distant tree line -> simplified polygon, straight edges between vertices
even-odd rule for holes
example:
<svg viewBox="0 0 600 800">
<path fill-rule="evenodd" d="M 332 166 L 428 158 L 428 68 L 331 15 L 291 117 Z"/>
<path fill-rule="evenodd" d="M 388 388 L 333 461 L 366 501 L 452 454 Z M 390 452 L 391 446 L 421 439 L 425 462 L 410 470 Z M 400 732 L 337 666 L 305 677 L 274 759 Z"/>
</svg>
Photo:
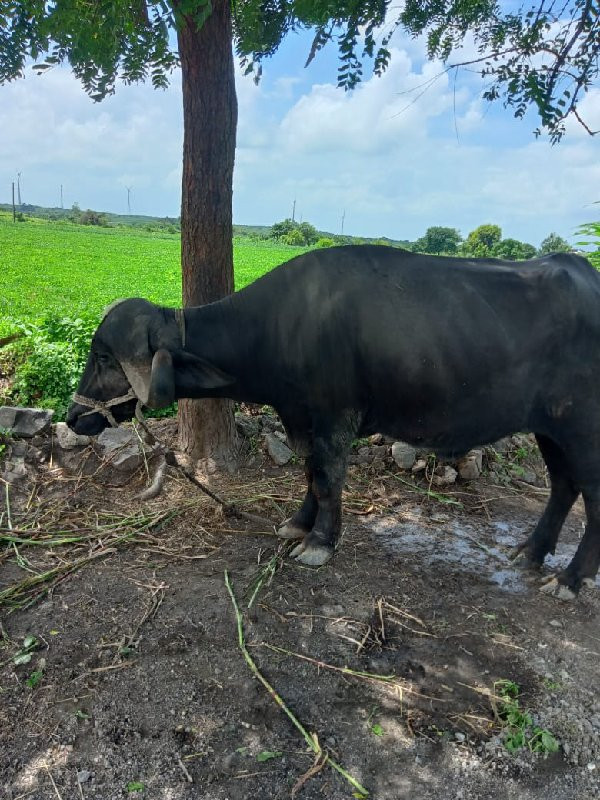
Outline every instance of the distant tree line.
<svg viewBox="0 0 600 800">
<path fill-rule="evenodd" d="M 501 228 L 497 225 L 487 224 L 481 225 L 471 232 L 464 241 L 458 229 L 440 226 L 429 227 L 423 236 L 414 242 L 405 242 L 397 243 L 387 239 L 369 239 L 320 233 L 314 226 L 307 222 L 300 223 L 289 218 L 273 225 L 265 237 L 293 246 L 320 246 L 324 247 L 342 244 L 374 243 L 394 246 L 398 245 L 415 252 L 439 255 L 456 255 L 481 258 L 493 257 L 511 260 L 522 260 L 552 252 L 566 252 L 573 249 L 562 237 L 555 233 L 549 234 L 537 248 L 531 244 L 511 238 L 502 238 Z"/>
<path fill-rule="evenodd" d="M 441 255 L 457 255 L 480 258 L 493 257 L 511 260 L 522 260 L 553 252 L 566 252 L 574 249 L 561 237 L 555 233 L 549 234 L 537 248 L 531 244 L 511 238 L 502 238 L 501 226 L 490 224 L 484 224 L 471 231 L 465 240 L 455 228 L 436 226 L 428 228 L 424 236 L 417 240 L 413 247 L 413 251 Z"/>
</svg>

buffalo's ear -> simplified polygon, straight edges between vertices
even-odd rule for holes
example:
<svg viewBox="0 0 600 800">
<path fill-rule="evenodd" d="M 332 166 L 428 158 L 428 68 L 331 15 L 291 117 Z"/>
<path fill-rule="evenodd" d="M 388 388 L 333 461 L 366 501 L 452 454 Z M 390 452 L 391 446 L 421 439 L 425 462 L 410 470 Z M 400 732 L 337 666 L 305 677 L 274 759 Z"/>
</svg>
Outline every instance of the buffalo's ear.
<svg viewBox="0 0 600 800">
<path fill-rule="evenodd" d="M 235 378 L 230 375 L 208 361 L 183 350 L 178 350 L 173 353 L 173 357 L 178 381 L 187 386 L 193 386 L 202 389 L 216 389 L 229 386 L 235 382 Z"/>
<path fill-rule="evenodd" d="M 174 402 L 175 398 L 175 385 L 173 363 L 171 353 L 165 349 L 158 349 L 154 355 L 152 361 L 148 398 L 145 404 L 150 408 L 155 409 L 166 408 Z"/>
</svg>

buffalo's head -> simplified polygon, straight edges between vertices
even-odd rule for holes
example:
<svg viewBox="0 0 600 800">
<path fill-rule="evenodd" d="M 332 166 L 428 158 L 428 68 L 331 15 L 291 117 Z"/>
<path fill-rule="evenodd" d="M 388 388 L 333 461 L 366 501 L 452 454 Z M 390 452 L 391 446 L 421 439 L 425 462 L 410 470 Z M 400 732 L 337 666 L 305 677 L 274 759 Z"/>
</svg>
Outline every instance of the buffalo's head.
<svg viewBox="0 0 600 800">
<path fill-rule="evenodd" d="M 138 297 L 116 302 L 108 308 L 92 339 L 90 352 L 76 394 L 90 405 L 75 401 L 71 404 L 67 416 L 67 423 L 77 434 L 96 435 L 110 424 L 105 415 L 94 410 L 94 401 L 100 401 L 98 405 L 129 395 L 130 399 L 110 407 L 110 411 L 116 422 L 122 422 L 133 418 L 137 401 L 150 408 L 166 408 L 178 397 L 199 397 L 214 388 L 230 384 L 232 379 L 202 359 L 186 351 L 182 342 L 182 332 L 173 309 L 162 308 Z"/>
</svg>

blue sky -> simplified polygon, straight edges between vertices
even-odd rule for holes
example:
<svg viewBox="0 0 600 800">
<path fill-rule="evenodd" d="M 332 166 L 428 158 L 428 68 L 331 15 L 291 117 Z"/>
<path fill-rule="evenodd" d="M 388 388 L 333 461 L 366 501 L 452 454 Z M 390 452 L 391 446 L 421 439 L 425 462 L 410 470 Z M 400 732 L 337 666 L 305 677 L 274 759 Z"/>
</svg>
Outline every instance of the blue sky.
<svg viewBox="0 0 600 800">
<path fill-rule="evenodd" d="M 340 233 L 343 214 L 345 233 L 415 240 L 431 225 L 455 226 L 464 235 L 483 222 L 500 224 L 504 235 L 537 244 L 552 230 L 574 242 L 576 225 L 600 217 L 595 201 L 600 200 L 600 140 L 590 138 L 578 124 L 569 125 L 567 137 L 558 146 L 534 138 L 535 117 L 515 121 L 510 111 L 481 100 L 482 82 L 473 71 L 438 77 L 423 94 L 421 86 L 443 72 L 441 64 L 427 62 L 422 43 L 398 36 L 394 40 L 391 66 L 382 78 L 369 77 L 351 94 L 335 88 L 337 62 L 334 49 L 320 53 L 307 70 L 303 68 L 311 38 L 306 34 L 289 36 L 275 57 L 265 63 L 261 84 L 238 75 L 239 126 L 234 185 L 234 222 L 242 224 L 270 224 L 290 215 L 295 198 L 297 218 L 307 220 L 324 230 Z M 118 86 L 115 96 L 94 105 L 66 67 L 0 87 L 0 202 L 9 202 L 11 182 L 20 171 L 23 202 L 59 206 L 62 183 L 66 208 L 76 202 L 83 208 L 127 213 L 127 186 L 131 187 L 131 212 L 174 217 L 179 213 L 182 139 L 180 77 L 175 72 L 169 89 L 163 93 L 145 85 Z M 593 89 L 581 107 L 591 128 L 600 128 L 600 89 Z"/>
</svg>

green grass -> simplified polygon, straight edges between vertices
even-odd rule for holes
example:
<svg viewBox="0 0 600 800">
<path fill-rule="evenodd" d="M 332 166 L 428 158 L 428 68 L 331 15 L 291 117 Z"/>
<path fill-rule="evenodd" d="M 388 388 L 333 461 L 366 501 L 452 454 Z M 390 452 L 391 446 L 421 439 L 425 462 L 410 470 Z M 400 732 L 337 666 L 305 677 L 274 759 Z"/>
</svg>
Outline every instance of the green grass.
<svg viewBox="0 0 600 800">
<path fill-rule="evenodd" d="M 9 215 L 0 213 L 0 319 L 9 317 L 23 321 L 40 319 L 51 313 L 74 318 L 83 315 L 97 316 L 106 304 L 120 297 L 141 296 L 160 304 L 175 306 L 181 304 L 180 236 L 164 232 L 151 232 L 130 228 L 102 228 L 75 225 L 68 222 L 50 222 L 38 219 L 14 223 Z M 301 253 L 305 249 L 245 239 L 234 240 L 235 288 L 241 288 L 279 264 Z"/>
</svg>

